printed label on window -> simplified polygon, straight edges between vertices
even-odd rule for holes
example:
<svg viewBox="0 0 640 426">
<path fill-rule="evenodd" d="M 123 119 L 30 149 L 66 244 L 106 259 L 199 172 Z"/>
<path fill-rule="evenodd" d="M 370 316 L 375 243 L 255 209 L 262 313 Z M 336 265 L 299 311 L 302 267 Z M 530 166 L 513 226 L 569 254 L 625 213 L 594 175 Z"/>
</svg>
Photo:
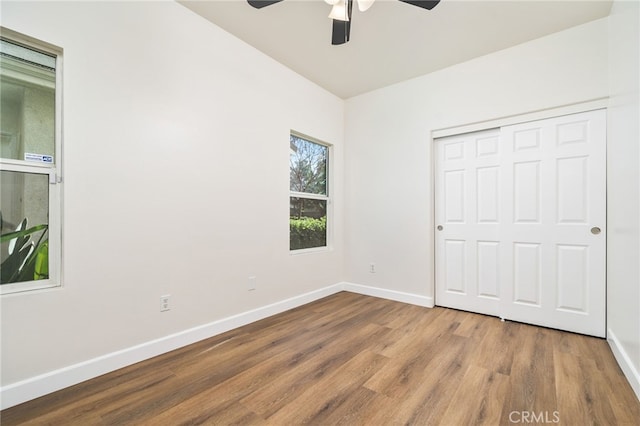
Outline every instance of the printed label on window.
<svg viewBox="0 0 640 426">
<path fill-rule="evenodd" d="M 49 155 L 30 153 L 25 153 L 24 156 L 24 160 L 27 161 L 39 162 L 42 163 L 53 164 L 53 156 Z"/>
</svg>

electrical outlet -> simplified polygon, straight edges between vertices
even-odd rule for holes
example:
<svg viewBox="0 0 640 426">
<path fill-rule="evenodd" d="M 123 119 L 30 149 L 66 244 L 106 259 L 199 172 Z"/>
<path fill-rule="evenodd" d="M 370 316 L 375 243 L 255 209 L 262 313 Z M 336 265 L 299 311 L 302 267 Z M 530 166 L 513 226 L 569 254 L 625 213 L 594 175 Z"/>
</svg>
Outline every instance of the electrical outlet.
<svg viewBox="0 0 640 426">
<path fill-rule="evenodd" d="M 163 312 L 168 311 L 171 309 L 170 304 L 170 295 L 162 295 L 164 296 L 160 296 L 160 312 Z"/>
<path fill-rule="evenodd" d="M 248 291 L 252 291 L 256 289 L 256 276 L 252 276 L 248 277 Z"/>
<path fill-rule="evenodd" d="M 370 263 L 369 272 L 372 273 L 376 273 L 376 268 L 375 263 Z"/>
</svg>

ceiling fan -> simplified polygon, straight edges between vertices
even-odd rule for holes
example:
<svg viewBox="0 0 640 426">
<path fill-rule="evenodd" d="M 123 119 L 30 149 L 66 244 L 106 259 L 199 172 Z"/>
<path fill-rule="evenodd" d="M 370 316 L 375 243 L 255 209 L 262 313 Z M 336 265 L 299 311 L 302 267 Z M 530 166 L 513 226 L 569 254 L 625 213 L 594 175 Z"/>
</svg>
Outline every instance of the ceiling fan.
<svg viewBox="0 0 640 426">
<path fill-rule="evenodd" d="M 352 13 L 353 2 L 357 1 L 359 11 L 365 11 L 371 7 L 375 0 L 323 0 L 327 3 L 333 6 L 329 18 L 333 19 L 332 36 L 332 45 L 338 45 L 343 44 L 349 41 Z M 429 10 L 433 9 L 441 0 L 398 0 L 421 8 Z M 247 0 L 249 4 L 255 8 L 259 9 L 283 1 L 281 0 Z"/>
</svg>

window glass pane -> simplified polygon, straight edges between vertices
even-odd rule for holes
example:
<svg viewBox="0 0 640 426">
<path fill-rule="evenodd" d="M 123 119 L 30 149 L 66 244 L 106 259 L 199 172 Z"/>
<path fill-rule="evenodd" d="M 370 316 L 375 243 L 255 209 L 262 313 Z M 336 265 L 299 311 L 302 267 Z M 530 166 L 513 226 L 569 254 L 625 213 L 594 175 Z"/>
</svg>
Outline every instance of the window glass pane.
<svg viewBox="0 0 640 426">
<path fill-rule="evenodd" d="M 323 195 L 327 195 L 327 167 L 328 147 L 308 141 L 294 135 L 290 135 L 290 191 Z"/>
<path fill-rule="evenodd" d="M 0 284 L 28 281 L 48 278 L 48 242 L 49 190 L 48 175 L 44 174 L 26 173 L 2 170 L 0 174 L 0 221 L 2 240 L 0 244 Z M 24 233 L 17 235 L 16 231 Z"/>
<path fill-rule="evenodd" d="M 55 60 L 49 56 L 22 47 L 13 45 L 3 41 L 0 57 L 0 99 L 1 103 L 0 128 L 1 137 L 0 158 L 13 159 L 53 163 L 55 146 L 55 68 L 43 65 L 44 61 L 39 60 L 38 56 Z M 13 47 L 10 52 L 7 46 Z M 26 53 L 20 57 L 21 51 Z M 27 55 L 30 51 L 33 55 Z"/>
<path fill-rule="evenodd" d="M 326 223 L 327 201 L 294 197 L 290 197 L 290 250 L 294 250 L 318 247 L 323 247 L 327 245 L 327 231 Z"/>
</svg>

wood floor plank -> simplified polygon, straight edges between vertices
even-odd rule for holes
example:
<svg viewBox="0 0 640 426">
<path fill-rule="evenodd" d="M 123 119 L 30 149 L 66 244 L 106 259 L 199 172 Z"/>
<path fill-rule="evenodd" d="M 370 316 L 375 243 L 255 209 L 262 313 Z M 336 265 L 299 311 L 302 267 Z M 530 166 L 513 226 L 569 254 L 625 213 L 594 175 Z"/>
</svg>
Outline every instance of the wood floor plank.
<svg viewBox="0 0 640 426">
<path fill-rule="evenodd" d="M 441 310 L 435 310 L 413 305 L 408 305 L 398 302 L 394 302 L 385 312 L 381 314 L 376 322 L 381 325 L 407 333 L 412 333 L 418 330 L 424 329 L 425 323 L 429 323 L 433 317 L 443 314 Z"/>
<path fill-rule="evenodd" d="M 632 425 L 637 426 L 640 418 L 640 407 L 638 407 L 637 400 L 633 400 L 634 394 L 626 380 L 625 383 L 620 382 L 620 387 L 617 387 L 618 391 L 614 393 L 610 393 L 608 396 L 611 407 L 615 417 L 614 424 L 621 425 Z M 605 386 L 604 389 L 610 389 L 610 387 Z"/>
<path fill-rule="evenodd" d="M 561 351 L 554 351 L 554 358 L 558 404 L 562 408 L 557 410 L 561 419 L 570 419 L 583 425 L 597 424 L 594 420 L 600 418 L 616 419 L 608 399 L 599 397 L 597 386 L 603 383 L 596 379 L 598 373 L 594 361 Z M 578 376 L 581 381 L 575 381 Z"/>
<path fill-rule="evenodd" d="M 489 369 L 501 374 L 510 375 L 512 368 L 514 358 L 521 349 L 516 343 L 519 339 L 518 332 L 523 325 L 511 322 L 501 322 L 498 318 L 486 317 L 486 323 L 490 325 L 483 338 L 477 344 L 472 362 L 476 365 Z"/>
<path fill-rule="evenodd" d="M 432 361 L 445 347 L 450 348 L 451 340 L 462 338 L 450 334 L 443 336 L 437 336 L 430 342 L 426 343 L 416 340 L 416 344 L 407 346 L 402 354 L 391 359 L 384 370 L 381 370 L 365 383 L 366 387 L 393 398 L 401 399 L 408 393 L 413 391 L 418 384 L 422 381 L 429 369 L 433 368 Z"/>
<path fill-rule="evenodd" d="M 348 341 L 337 339 L 316 351 L 315 355 L 298 368 L 285 371 L 269 385 L 241 399 L 241 402 L 266 419 L 296 399 L 299 394 L 310 388 L 315 389 L 316 384 L 329 374 L 351 359 L 354 355 L 365 349 L 369 341 L 375 340 L 379 336 L 383 336 L 389 330 L 376 324 L 370 324 L 359 330 L 358 335 L 353 337 Z"/>
<path fill-rule="evenodd" d="M 304 424 L 330 424 L 329 419 L 332 413 L 336 411 L 354 409 L 354 404 L 350 399 L 353 395 L 372 374 L 389 361 L 386 357 L 365 350 L 358 353 L 353 357 L 317 382 L 312 388 L 307 388 L 287 405 L 268 417 L 268 424 L 275 425 Z"/>
<path fill-rule="evenodd" d="M 100 414 L 106 411 L 126 404 L 135 399 L 140 392 L 156 387 L 160 382 L 169 380 L 174 376 L 172 372 L 166 369 L 154 370 L 143 369 L 141 375 L 132 374 L 129 378 L 119 380 L 115 383 L 111 377 L 105 378 L 105 382 L 111 384 L 111 388 L 105 388 L 96 381 L 96 387 L 102 391 L 87 391 L 86 383 L 76 389 L 74 395 L 65 397 L 52 402 L 45 396 L 42 401 L 34 400 L 29 406 L 33 405 L 34 409 L 25 414 L 22 410 L 5 410 L 0 417 L 0 424 L 30 424 L 25 419 L 13 416 L 28 414 L 29 418 L 38 419 L 35 423 L 56 425 L 63 424 L 83 423 L 90 420 L 90 424 L 98 424 L 102 422 Z M 62 393 L 69 393 L 65 389 Z"/>
<path fill-rule="evenodd" d="M 511 322 L 502 322 L 496 318 L 438 307 L 432 309 L 343 292 L 256 322 L 0 412 L 1 425 L 178 425 L 182 424 L 243 425 L 399 425 L 520 424 L 559 420 L 562 425 L 640 425 L 640 403 L 620 370 L 606 340 Z"/>
<path fill-rule="evenodd" d="M 491 321 L 497 319 L 482 315 L 464 312 L 461 317 L 460 324 L 456 329 L 455 334 L 465 337 L 472 338 L 480 343 L 491 328 Z"/>
<path fill-rule="evenodd" d="M 432 348 L 435 352 L 433 357 L 425 369 L 424 374 L 411 390 L 405 393 L 402 398 L 387 398 L 395 403 L 372 414 L 372 424 L 391 424 L 422 425 L 439 424 L 439 420 L 446 410 L 457 388 L 461 385 L 465 366 L 464 359 L 470 348 L 470 340 L 449 333 L 441 338 L 442 345 Z M 387 386 L 392 387 L 396 386 L 392 379 L 388 379 Z"/>
<path fill-rule="evenodd" d="M 514 418 L 512 413 L 537 413 L 544 412 L 552 413 L 558 410 L 557 391 L 554 359 L 553 354 L 553 344 L 550 338 L 544 333 L 544 329 L 522 324 L 516 324 L 518 330 L 516 339 L 510 343 L 516 348 L 510 374 L 509 387 L 503 408 L 502 418 L 506 420 Z"/>
<path fill-rule="evenodd" d="M 247 369 L 225 381 L 186 400 L 153 417 L 154 421 L 163 424 L 176 424 L 182 422 L 190 424 L 199 424 L 213 421 L 225 423 L 229 420 L 229 412 L 238 413 L 253 413 L 246 420 L 252 423 L 261 422 L 263 419 L 238 401 L 255 391 L 264 387 L 269 387 L 281 372 L 289 368 L 294 368 L 301 360 L 298 352 L 287 350 L 270 358 L 265 362 L 259 363 L 252 367 Z"/>
<path fill-rule="evenodd" d="M 460 323 L 456 321 L 456 311 L 438 308 L 434 308 L 432 312 L 419 311 L 419 315 L 412 321 L 418 325 L 411 332 L 404 328 L 396 330 L 390 334 L 396 339 L 387 343 L 380 353 L 385 356 L 392 358 L 402 356 L 406 356 L 407 352 L 421 346 L 426 342 L 430 340 L 435 340 L 440 336 L 450 333 L 456 329 Z"/>
<path fill-rule="evenodd" d="M 508 376 L 470 364 L 462 379 L 464 386 L 459 387 L 449 403 L 448 408 L 440 420 L 441 424 L 462 425 L 472 424 L 477 425 L 495 425 L 499 423 L 502 414 L 503 402 L 505 398 L 509 380 Z"/>
<path fill-rule="evenodd" d="M 351 392 L 347 401 L 339 406 L 334 408 L 327 416 L 325 420 L 325 424 L 332 425 L 343 425 L 347 426 L 364 425 L 373 425 L 368 419 L 368 414 L 380 408 L 379 405 L 378 394 L 361 386 Z"/>
</svg>

